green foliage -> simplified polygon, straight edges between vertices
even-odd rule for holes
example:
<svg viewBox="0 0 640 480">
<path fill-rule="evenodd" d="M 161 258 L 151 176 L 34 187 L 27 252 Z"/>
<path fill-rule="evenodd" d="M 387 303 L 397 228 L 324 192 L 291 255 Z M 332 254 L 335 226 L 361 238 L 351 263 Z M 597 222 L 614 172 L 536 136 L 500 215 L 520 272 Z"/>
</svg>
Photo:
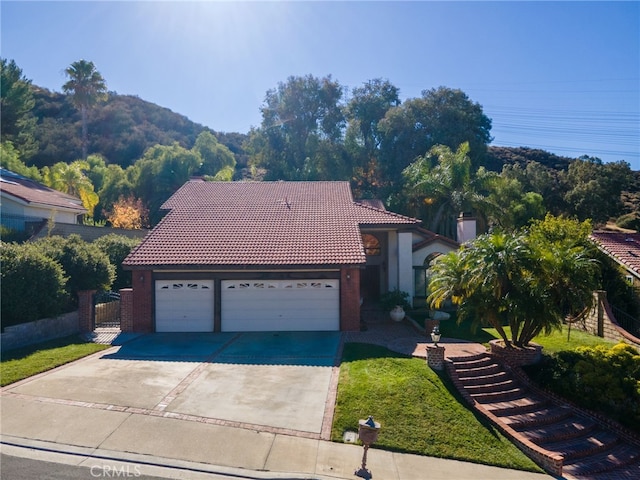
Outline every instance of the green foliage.
<svg viewBox="0 0 640 480">
<path fill-rule="evenodd" d="M 72 103 L 81 111 L 82 139 L 82 159 L 86 159 L 88 155 L 88 109 L 99 102 L 107 100 L 107 88 L 103 77 L 97 70 L 92 61 L 80 60 L 73 63 L 65 69 L 65 73 L 69 79 L 62 87 L 63 91 L 68 94 L 72 94 Z"/>
<path fill-rule="evenodd" d="M 232 177 L 235 170 L 236 162 L 234 155 L 227 147 L 219 143 L 216 137 L 210 131 L 204 131 L 198 135 L 193 150 L 199 154 L 202 162 L 197 172 L 198 175 L 216 175 L 223 171 L 222 177 L 227 178 L 230 172 Z"/>
<path fill-rule="evenodd" d="M 33 113 L 35 102 L 32 89 L 31 81 L 24 77 L 22 71 L 12 59 L 9 63 L 6 59 L 0 58 L 0 137 L 3 142 L 12 142 L 23 158 L 28 158 L 36 152 L 39 147 L 34 135 L 36 124 L 36 119 Z"/>
<path fill-rule="evenodd" d="M 47 256 L 59 262 L 69 279 L 66 288 L 73 302 L 77 301 L 77 292 L 83 290 L 109 290 L 115 278 L 115 267 L 111 264 L 107 255 L 98 245 L 86 242 L 76 235 L 72 235 L 67 238 L 55 236 L 39 240 L 33 244 Z"/>
<path fill-rule="evenodd" d="M 290 76 L 286 82 L 280 82 L 276 89 L 268 90 L 262 109 L 262 120 L 260 129 L 252 131 L 251 140 L 254 152 L 260 150 L 260 155 L 254 159 L 254 164 L 266 168 L 270 179 L 299 180 L 316 180 L 348 178 L 344 167 L 342 143 L 342 132 L 345 122 L 344 116 L 340 103 L 343 96 L 344 87 L 330 77 L 318 78 L 311 75 L 301 77 Z"/>
<path fill-rule="evenodd" d="M 90 169 L 89 162 L 78 160 L 69 164 L 61 162 L 57 163 L 50 168 L 43 168 L 43 180 L 46 185 L 54 189 L 80 198 L 90 217 L 94 215 L 94 208 L 98 204 L 99 200 L 91 181 L 84 173 Z"/>
<path fill-rule="evenodd" d="M 568 187 L 564 198 L 572 210 L 571 214 L 575 214 L 580 220 L 591 219 L 596 224 L 605 224 L 610 218 L 614 217 L 623 209 L 621 196 L 622 192 L 628 189 L 633 179 L 629 164 L 625 162 L 604 163 L 598 158 L 583 157 L 571 163 L 566 176 Z"/>
<path fill-rule="evenodd" d="M 461 90 L 444 87 L 422 91 L 422 97 L 408 100 L 396 107 L 391 108 L 379 123 L 378 128 L 381 134 L 380 151 L 380 159 L 385 182 L 397 185 L 401 183 L 401 172 L 411 163 L 428 152 L 434 145 L 444 145 L 453 151 L 467 141 L 469 148 L 468 153 L 473 170 L 481 166 L 486 150 L 486 146 L 490 141 L 491 120 L 484 115 L 481 105 L 473 102 Z"/>
<path fill-rule="evenodd" d="M 112 234 L 108 234 L 97 239 L 92 243 L 108 256 L 110 263 L 116 268 L 115 273 L 115 279 L 111 288 L 116 291 L 125 288 L 131 287 L 131 271 L 124 270 L 122 267 L 122 262 L 135 246 L 140 243 L 140 239 L 134 239 L 120 235 Z"/>
<path fill-rule="evenodd" d="M 489 176 L 486 171 L 482 168 L 472 173 L 469 152 L 469 144 L 465 142 L 458 146 L 454 153 L 449 147 L 442 145 L 437 145 L 431 148 L 426 156 L 419 158 L 402 171 L 410 195 L 415 205 L 420 206 L 414 211 L 414 215 L 420 216 L 430 224 L 428 229 L 455 239 L 456 219 L 460 213 L 472 210 L 480 212 L 484 211 L 488 201 L 483 194 L 483 188 L 493 174 Z M 433 165 L 434 157 L 438 161 Z"/>
<path fill-rule="evenodd" d="M 0 144 L 0 166 L 8 170 L 36 181 L 42 181 L 41 175 L 37 167 L 27 167 L 20 159 L 20 155 L 11 142 L 6 141 L 1 143 Z"/>
<path fill-rule="evenodd" d="M 578 318 L 587 312 L 593 301 L 592 291 L 597 287 L 598 265 L 590 254 L 591 245 L 586 238 L 588 224 L 548 216 L 545 220 L 534 224 L 530 230 L 511 233 L 498 232 L 480 236 L 456 252 L 439 257 L 431 269 L 429 302 L 437 309 L 448 298 L 459 305 L 458 321 L 469 319 L 495 328 L 507 345 L 525 346 L 540 333 L 548 334 L 561 326 L 566 317 Z M 510 326 L 510 339 L 505 330 L 504 325 Z"/>
<path fill-rule="evenodd" d="M 391 311 L 394 307 L 399 305 L 403 307 L 403 309 L 408 310 L 412 308 L 408 301 L 409 297 L 409 294 L 396 288 L 396 289 L 385 293 L 380 296 L 379 303 L 381 307 L 384 311 Z"/>
<path fill-rule="evenodd" d="M 54 260 L 48 257 L 33 244 L 13 244 L 1 243 L 0 248 L 0 255 L 2 266 L 0 277 L 0 295 L 3 327 L 31 321 L 61 313 L 65 309 L 68 299 L 65 289 L 67 279 L 60 264 Z"/>
<path fill-rule="evenodd" d="M 134 174 L 134 190 L 137 197 L 142 199 L 146 202 L 149 209 L 149 214 L 152 224 L 157 222 L 161 218 L 160 209 L 161 205 L 190 178 L 200 165 L 202 159 L 198 153 L 184 148 L 175 143 L 170 146 L 156 145 L 145 152 L 144 157 L 137 162 L 133 168 Z"/>
<path fill-rule="evenodd" d="M 621 216 L 616 219 L 616 226 L 626 229 L 630 229 L 640 231 L 640 217 L 637 212 L 632 212 L 634 213 L 629 213 Z"/>
<path fill-rule="evenodd" d="M 588 347 L 579 347 L 573 350 L 562 351 L 550 356 L 545 356 L 541 365 L 528 368 L 529 374 L 541 385 L 585 408 L 600 412 L 640 433 L 640 355 L 634 347 L 621 343 L 611 347 L 602 346 Z"/>
</svg>

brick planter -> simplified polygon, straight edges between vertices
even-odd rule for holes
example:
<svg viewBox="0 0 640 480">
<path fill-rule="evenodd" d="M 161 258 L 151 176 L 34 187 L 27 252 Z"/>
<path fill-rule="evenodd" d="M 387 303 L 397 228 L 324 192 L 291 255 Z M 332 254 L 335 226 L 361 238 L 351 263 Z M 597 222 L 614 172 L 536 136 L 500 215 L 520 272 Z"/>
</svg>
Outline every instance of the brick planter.
<svg viewBox="0 0 640 480">
<path fill-rule="evenodd" d="M 431 368 L 435 370 L 443 370 L 444 366 L 444 361 L 445 347 L 440 345 L 436 346 L 427 344 L 426 347 L 426 357 L 427 365 Z"/>
<path fill-rule="evenodd" d="M 490 344 L 490 353 L 505 363 L 514 366 L 522 366 L 536 364 L 542 359 L 542 346 L 531 342 L 527 347 L 520 347 L 512 346 L 512 348 L 506 348 L 503 340 L 493 340 L 489 342 Z"/>
</svg>

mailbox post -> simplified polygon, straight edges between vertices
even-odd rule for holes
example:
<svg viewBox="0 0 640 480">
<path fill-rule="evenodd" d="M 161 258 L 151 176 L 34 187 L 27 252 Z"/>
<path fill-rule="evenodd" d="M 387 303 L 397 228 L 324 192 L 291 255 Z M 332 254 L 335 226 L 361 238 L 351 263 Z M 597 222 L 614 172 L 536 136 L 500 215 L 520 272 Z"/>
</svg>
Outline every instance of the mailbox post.
<svg viewBox="0 0 640 480">
<path fill-rule="evenodd" d="M 361 468 L 355 472 L 355 475 L 368 480 L 372 478 L 371 472 L 366 468 L 367 452 L 369 448 L 377 439 L 380 428 L 380 424 L 374 421 L 373 417 L 369 416 L 367 420 L 359 420 L 359 430 L 358 434 L 361 441 L 363 443 L 364 449 Z"/>
</svg>

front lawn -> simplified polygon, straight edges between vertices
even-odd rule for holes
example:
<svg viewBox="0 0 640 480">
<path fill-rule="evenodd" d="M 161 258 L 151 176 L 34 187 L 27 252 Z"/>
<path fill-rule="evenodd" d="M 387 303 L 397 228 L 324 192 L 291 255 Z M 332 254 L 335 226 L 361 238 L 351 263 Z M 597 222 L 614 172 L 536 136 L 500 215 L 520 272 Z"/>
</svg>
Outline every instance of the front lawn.
<svg viewBox="0 0 640 480">
<path fill-rule="evenodd" d="M 2 352 L 0 359 L 0 386 L 4 386 L 34 375 L 54 368 L 110 347 L 109 345 L 102 345 L 85 341 L 74 335 L 21 348 Z"/>
<path fill-rule="evenodd" d="M 543 472 L 540 468 L 522 453 L 494 427 L 465 406 L 445 374 L 438 374 L 426 366 L 424 360 L 407 357 L 375 345 L 349 343 L 345 345 L 340 372 L 340 379 L 331 439 L 342 443 L 345 430 L 358 431 L 358 419 L 366 419 L 368 415 L 373 415 L 376 421 L 381 423 L 380 436 L 375 446 L 388 450 L 453 459 L 528 471 Z"/>
</svg>

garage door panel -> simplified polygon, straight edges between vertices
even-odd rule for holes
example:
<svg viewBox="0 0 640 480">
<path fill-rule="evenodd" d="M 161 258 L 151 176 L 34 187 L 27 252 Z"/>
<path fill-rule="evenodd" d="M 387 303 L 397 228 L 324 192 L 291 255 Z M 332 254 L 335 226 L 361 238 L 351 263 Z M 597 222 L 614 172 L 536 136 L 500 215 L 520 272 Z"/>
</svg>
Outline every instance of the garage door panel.
<svg viewBox="0 0 640 480">
<path fill-rule="evenodd" d="M 214 280 L 169 280 L 167 281 L 156 281 L 156 298 L 155 302 L 156 322 L 156 331 L 161 332 L 212 332 L 214 328 Z"/>
<path fill-rule="evenodd" d="M 222 281 L 222 331 L 332 331 L 339 330 L 339 280 L 257 281 Z"/>
</svg>

